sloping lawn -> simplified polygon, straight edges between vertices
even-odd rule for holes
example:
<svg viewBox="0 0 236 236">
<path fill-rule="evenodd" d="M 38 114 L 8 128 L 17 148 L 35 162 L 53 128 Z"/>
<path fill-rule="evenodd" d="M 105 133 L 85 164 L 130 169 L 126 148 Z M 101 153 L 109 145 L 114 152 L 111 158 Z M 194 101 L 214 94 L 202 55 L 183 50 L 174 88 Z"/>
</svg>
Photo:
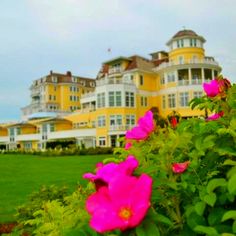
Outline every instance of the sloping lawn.
<svg viewBox="0 0 236 236">
<path fill-rule="evenodd" d="M 33 192 L 39 190 L 42 185 L 48 185 L 67 186 L 71 193 L 76 187 L 78 182 L 85 185 L 86 180 L 82 179 L 83 172 L 91 172 L 94 168 L 96 163 L 106 158 L 110 157 L 109 155 L 77 156 L 53 157 L 40 157 L 28 155 L 6 155 L 0 155 L 0 223 L 14 221 L 14 215 L 16 212 L 16 207 L 22 204 L 27 200 L 27 196 Z"/>
</svg>

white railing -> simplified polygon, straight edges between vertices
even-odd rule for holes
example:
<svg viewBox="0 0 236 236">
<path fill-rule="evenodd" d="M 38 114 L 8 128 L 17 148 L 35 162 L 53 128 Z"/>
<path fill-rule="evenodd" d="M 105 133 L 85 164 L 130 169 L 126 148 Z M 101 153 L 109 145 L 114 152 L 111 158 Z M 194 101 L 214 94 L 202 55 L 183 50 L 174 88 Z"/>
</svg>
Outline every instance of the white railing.
<svg viewBox="0 0 236 236">
<path fill-rule="evenodd" d="M 185 60 L 182 62 L 176 61 L 168 62 L 164 62 L 160 64 L 160 65 L 155 68 L 155 70 L 160 70 L 168 67 L 177 65 L 192 64 L 205 64 L 219 66 L 219 63 L 213 60 L 208 59 L 196 60 L 190 59 L 192 60 Z"/>
<path fill-rule="evenodd" d="M 121 67 L 113 67 L 115 68 L 111 68 L 108 70 L 108 74 L 121 73 L 125 70 Z"/>
<path fill-rule="evenodd" d="M 48 133 L 48 140 L 53 139 L 73 138 L 82 137 L 95 137 L 96 135 L 96 129 L 94 128 L 82 128 L 80 129 L 67 130 L 61 131 L 57 131 Z"/>
<path fill-rule="evenodd" d="M 103 79 L 99 80 L 96 81 L 96 85 L 99 86 L 110 84 L 127 84 L 134 85 L 134 82 L 132 81 L 126 80 L 128 79 L 118 78 L 111 78 L 107 79 Z"/>
<path fill-rule="evenodd" d="M 112 125 L 109 127 L 109 131 L 124 131 L 132 129 L 134 126 L 135 125 Z"/>
<path fill-rule="evenodd" d="M 192 79 L 191 84 L 194 85 L 198 85 L 202 84 L 202 80 L 200 79 Z"/>
<path fill-rule="evenodd" d="M 90 93 L 86 93 L 82 95 L 81 94 L 81 99 L 88 98 L 95 97 L 95 92 L 88 92 Z"/>
<path fill-rule="evenodd" d="M 178 85 L 180 86 L 185 85 L 189 85 L 189 80 L 178 80 Z"/>
<path fill-rule="evenodd" d="M 17 135 L 15 139 L 17 141 L 27 141 L 40 140 L 41 137 L 40 134 L 36 133 L 38 134 L 27 134 Z"/>
<path fill-rule="evenodd" d="M 7 136 L 1 136 L 0 139 L 0 143 L 5 143 L 9 141 L 9 137 Z"/>
</svg>

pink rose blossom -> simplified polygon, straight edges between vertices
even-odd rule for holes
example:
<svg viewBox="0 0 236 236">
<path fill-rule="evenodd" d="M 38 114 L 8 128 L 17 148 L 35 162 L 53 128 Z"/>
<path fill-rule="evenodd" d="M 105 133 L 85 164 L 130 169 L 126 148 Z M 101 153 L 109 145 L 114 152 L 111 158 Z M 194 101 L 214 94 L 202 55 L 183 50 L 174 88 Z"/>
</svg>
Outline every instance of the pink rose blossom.
<svg viewBox="0 0 236 236">
<path fill-rule="evenodd" d="M 133 129 L 127 131 L 126 134 L 126 139 L 144 140 L 148 137 L 151 132 L 153 132 L 154 128 L 153 112 L 149 111 L 145 113 L 145 115 L 138 120 L 138 125 L 133 128 Z"/>
<path fill-rule="evenodd" d="M 172 166 L 172 171 L 175 173 L 183 173 L 187 168 L 190 163 L 190 161 L 185 161 L 187 162 L 179 163 L 174 163 Z"/>
<path fill-rule="evenodd" d="M 152 184 L 152 180 L 147 174 L 143 174 L 139 177 L 130 176 L 122 174 L 118 174 L 113 177 L 109 183 L 108 187 L 102 187 L 95 193 L 90 196 L 89 197 L 86 202 L 86 208 L 91 216 L 90 225 L 93 229 L 100 233 L 102 233 L 116 229 L 125 230 L 139 225 L 145 216 L 150 206 L 150 201 Z"/>
<path fill-rule="evenodd" d="M 214 114 L 210 116 L 206 119 L 207 121 L 216 120 L 220 118 L 224 115 L 224 113 L 222 110 L 221 112 Z"/>
<path fill-rule="evenodd" d="M 129 150 L 132 146 L 132 143 L 129 142 L 125 144 L 125 150 Z"/>
<path fill-rule="evenodd" d="M 208 97 L 214 97 L 220 93 L 220 85 L 218 81 L 219 80 L 213 79 L 215 80 L 211 80 L 210 83 L 203 83 L 203 86 L 204 90 L 206 93 Z"/>
<path fill-rule="evenodd" d="M 90 173 L 85 173 L 83 176 L 83 178 L 88 179 L 94 182 L 95 181 L 99 180 L 105 182 L 103 183 L 108 183 L 113 176 L 118 173 L 122 173 L 124 174 L 131 175 L 133 171 L 137 168 L 138 164 L 138 162 L 133 155 L 129 155 L 126 160 L 118 164 L 116 163 L 110 163 L 103 165 L 103 164 L 98 167 L 97 170 L 96 174 Z"/>
</svg>

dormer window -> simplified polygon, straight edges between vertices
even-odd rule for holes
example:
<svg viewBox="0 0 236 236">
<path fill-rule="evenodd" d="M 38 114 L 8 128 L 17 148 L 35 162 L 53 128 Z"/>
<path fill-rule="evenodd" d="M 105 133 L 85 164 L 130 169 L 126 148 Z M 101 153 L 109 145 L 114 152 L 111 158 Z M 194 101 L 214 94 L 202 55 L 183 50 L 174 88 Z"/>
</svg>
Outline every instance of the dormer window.
<svg viewBox="0 0 236 236">
<path fill-rule="evenodd" d="M 56 76 L 52 76 L 52 82 L 57 83 L 57 77 Z"/>
<path fill-rule="evenodd" d="M 77 83 L 77 78 L 73 76 L 72 77 L 72 82 Z"/>
</svg>

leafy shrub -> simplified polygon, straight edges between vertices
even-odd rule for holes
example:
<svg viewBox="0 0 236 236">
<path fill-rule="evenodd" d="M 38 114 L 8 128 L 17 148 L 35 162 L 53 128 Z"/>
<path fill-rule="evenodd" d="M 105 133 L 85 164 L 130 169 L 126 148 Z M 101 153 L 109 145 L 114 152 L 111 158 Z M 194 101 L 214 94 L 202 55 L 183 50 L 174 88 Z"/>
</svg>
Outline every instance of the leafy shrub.
<svg viewBox="0 0 236 236">
<path fill-rule="evenodd" d="M 65 197 L 67 193 L 67 188 L 65 187 L 58 187 L 53 185 L 48 187 L 46 186 L 42 186 L 40 190 L 36 192 L 33 192 L 29 197 L 28 202 L 23 205 L 19 206 L 17 209 L 16 220 L 20 223 L 20 227 L 22 227 L 25 221 L 31 220 L 35 218 L 34 213 L 38 211 L 43 208 L 43 204 L 48 201 L 56 200 L 60 202 L 63 202 Z M 31 231 L 30 227 L 27 227 L 23 230 L 30 231 Z"/>
<path fill-rule="evenodd" d="M 204 110 L 207 118 L 208 114 L 214 112 L 218 115 L 217 119 L 202 119 L 194 118 L 182 121 L 177 125 L 170 127 L 166 125 L 156 125 L 156 128 L 145 141 L 133 141 L 130 149 L 118 148 L 114 151 L 120 155 L 103 161 L 105 163 L 113 162 L 112 167 L 125 160 L 129 154 L 135 156 L 139 162 L 139 166 L 132 177 L 140 176 L 144 173 L 149 175 L 153 179 L 151 205 L 143 221 L 134 227 L 124 231 L 116 230 L 104 233 L 103 235 L 150 236 L 166 235 L 192 236 L 196 235 L 223 236 L 232 236 L 236 234 L 236 85 L 230 87 L 226 80 L 219 79 L 219 91 L 213 96 L 204 96 L 191 102 L 192 106 Z M 88 227 L 89 216 L 84 207 L 86 199 L 96 189 L 90 182 L 85 190 L 81 188 L 66 200 L 66 204 L 60 201 L 47 202 L 44 208 L 34 213 L 35 219 L 26 222 L 35 226 L 34 235 L 100 235 Z M 102 181 L 95 182 L 97 192 L 101 186 L 108 190 L 109 183 Z M 179 173 L 172 167 L 176 165 L 184 167 Z M 125 211 L 125 218 L 133 215 Z M 102 169 L 104 165 L 100 164 L 96 167 Z M 92 180 L 94 175 L 89 174 Z M 103 178 L 100 171 L 100 178 Z M 95 151 L 91 149 L 89 153 Z M 103 200 L 108 201 L 108 197 Z"/>
</svg>

